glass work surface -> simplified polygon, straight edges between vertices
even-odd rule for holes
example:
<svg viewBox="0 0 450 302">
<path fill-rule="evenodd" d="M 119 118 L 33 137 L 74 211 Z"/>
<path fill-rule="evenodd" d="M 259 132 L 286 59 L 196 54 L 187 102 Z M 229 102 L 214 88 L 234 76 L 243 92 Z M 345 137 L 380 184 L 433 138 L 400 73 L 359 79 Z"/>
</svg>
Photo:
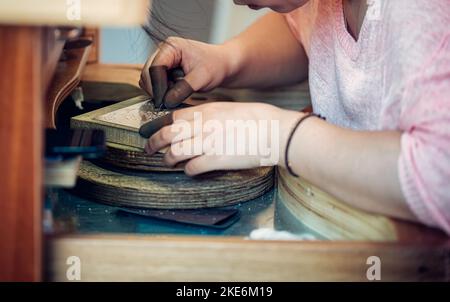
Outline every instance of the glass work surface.
<svg viewBox="0 0 450 302">
<path fill-rule="evenodd" d="M 277 202 L 276 188 L 254 200 L 227 207 L 222 209 L 237 209 L 239 213 L 239 219 L 226 228 L 221 229 L 182 223 L 130 214 L 122 211 L 119 208 L 88 200 L 76 195 L 69 191 L 61 189 L 46 189 L 46 206 L 44 218 L 44 227 L 47 233 L 84 234 L 107 233 L 122 233 L 164 235 L 204 235 L 247 236 L 255 229 L 285 230 L 297 234 L 303 234 L 307 233 L 317 238 L 318 236 L 299 224 L 289 217 L 290 213 Z"/>
</svg>

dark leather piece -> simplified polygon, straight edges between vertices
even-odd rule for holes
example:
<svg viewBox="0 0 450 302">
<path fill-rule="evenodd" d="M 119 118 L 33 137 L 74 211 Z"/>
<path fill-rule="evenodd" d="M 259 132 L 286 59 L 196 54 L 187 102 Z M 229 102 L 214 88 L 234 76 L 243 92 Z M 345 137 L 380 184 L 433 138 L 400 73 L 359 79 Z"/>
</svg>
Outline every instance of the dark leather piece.
<svg viewBox="0 0 450 302">
<path fill-rule="evenodd" d="M 139 130 L 139 134 L 143 137 L 145 138 L 149 138 L 159 130 L 163 127 L 170 125 L 174 122 L 173 119 L 173 114 L 172 112 L 166 115 L 155 119 L 142 125 Z"/>
<path fill-rule="evenodd" d="M 149 70 L 152 86 L 153 93 L 153 97 L 155 108 L 159 108 L 162 106 L 164 98 L 169 86 L 168 80 L 167 67 L 165 66 L 150 66 Z"/>
<path fill-rule="evenodd" d="M 121 208 L 118 210 L 127 213 L 155 219 L 199 226 L 220 229 L 227 228 L 240 219 L 240 213 L 238 209 L 207 209 L 185 210 L 146 210 L 127 208 Z"/>
<path fill-rule="evenodd" d="M 169 89 L 164 98 L 164 105 L 169 109 L 177 107 L 179 105 L 195 92 L 194 91 L 192 87 L 188 84 L 188 82 L 183 79 L 176 82 L 173 87 Z"/>
<path fill-rule="evenodd" d="M 185 104 L 179 104 L 179 106 L 174 110 L 168 114 L 145 123 L 140 127 L 139 132 L 140 135 L 145 138 L 149 138 L 159 130 L 163 127 L 170 125 L 174 122 L 173 117 L 173 111 L 185 108 L 191 107 L 193 105 Z"/>
<path fill-rule="evenodd" d="M 193 89 L 184 78 L 185 74 L 182 68 L 176 68 L 168 70 L 166 66 L 153 66 L 149 69 L 152 85 L 153 97 L 155 108 L 162 108 L 163 104 L 167 108 L 175 108 L 195 92 Z"/>
</svg>

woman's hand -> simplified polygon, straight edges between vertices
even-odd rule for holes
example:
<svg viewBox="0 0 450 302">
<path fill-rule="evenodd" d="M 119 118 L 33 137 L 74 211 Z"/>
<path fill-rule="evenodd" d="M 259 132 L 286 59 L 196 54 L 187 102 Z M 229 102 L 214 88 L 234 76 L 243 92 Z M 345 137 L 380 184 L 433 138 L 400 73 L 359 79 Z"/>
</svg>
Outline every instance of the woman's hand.
<svg viewBox="0 0 450 302">
<path fill-rule="evenodd" d="M 308 61 L 305 50 L 292 33 L 284 16 L 276 13 L 269 13 L 256 22 L 243 33 L 221 45 L 211 45 L 195 41 L 178 38 L 169 38 L 166 42 L 161 44 L 158 51 L 151 56 L 145 65 L 141 75 L 140 86 L 152 96 L 157 107 L 164 103 L 169 108 L 175 107 L 186 99 L 193 91 L 207 91 L 219 86 L 231 88 L 264 88 L 288 85 L 300 82 L 307 78 L 308 70 Z M 182 69 L 184 76 L 179 72 L 178 68 Z"/>
<path fill-rule="evenodd" d="M 271 105 L 259 103 L 240 103 L 219 102 L 201 105 L 179 110 L 172 112 L 173 124 L 162 128 L 149 138 L 145 149 L 147 153 L 152 154 L 168 146 L 164 159 L 167 165 L 174 166 L 182 162 L 187 162 L 185 166 L 185 173 L 191 176 L 214 170 L 227 170 L 246 169 L 283 163 L 286 141 L 291 129 L 302 113 L 284 110 Z"/>
<path fill-rule="evenodd" d="M 228 77 L 233 73 L 232 59 L 233 54 L 230 48 L 224 45 L 212 45 L 196 41 L 179 38 L 170 38 L 163 43 L 161 43 L 159 48 L 148 60 L 144 66 L 139 84 L 149 95 L 153 96 L 157 108 L 162 104 L 169 108 L 174 108 L 196 91 L 208 91 L 218 86 Z M 184 74 L 180 73 L 181 68 Z M 234 61 L 237 56 L 233 56 Z"/>
</svg>

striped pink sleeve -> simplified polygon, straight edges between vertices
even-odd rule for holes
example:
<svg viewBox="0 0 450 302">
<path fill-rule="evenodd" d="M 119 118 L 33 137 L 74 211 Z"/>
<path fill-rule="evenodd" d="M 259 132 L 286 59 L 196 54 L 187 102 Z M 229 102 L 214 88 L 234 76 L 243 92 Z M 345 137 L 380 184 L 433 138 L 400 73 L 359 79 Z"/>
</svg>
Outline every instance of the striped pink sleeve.
<svg viewBox="0 0 450 302">
<path fill-rule="evenodd" d="M 401 141 L 402 150 L 399 160 L 399 175 L 404 195 L 410 207 L 420 221 L 427 225 L 440 228 L 450 234 L 450 33 L 442 41 L 440 46 L 430 59 L 405 88 L 402 97 L 405 102 L 402 106 L 399 126 L 403 133 Z"/>
</svg>

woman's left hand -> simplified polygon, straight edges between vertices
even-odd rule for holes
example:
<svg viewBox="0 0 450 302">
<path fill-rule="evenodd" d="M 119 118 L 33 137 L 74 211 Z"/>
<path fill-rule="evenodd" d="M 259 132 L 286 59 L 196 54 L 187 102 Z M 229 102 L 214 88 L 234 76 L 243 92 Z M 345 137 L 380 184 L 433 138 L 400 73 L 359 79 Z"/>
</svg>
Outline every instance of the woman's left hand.
<svg viewBox="0 0 450 302">
<path fill-rule="evenodd" d="M 294 124 L 300 117 L 301 113 L 293 111 L 284 110 L 268 104 L 255 103 L 216 102 L 173 111 L 173 124 L 162 128 L 149 138 L 145 148 L 147 154 L 153 154 L 162 149 L 168 147 L 164 157 L 165 163 L 169 166 L 174 166 L 182 162 L 186 162 L 185 173 L 192 176 L 215 170 L 232 170 L 253 168 L 263 166 L 275 165 L 284 160 L 284 150 L 289 133 Z"/>
</svg>

